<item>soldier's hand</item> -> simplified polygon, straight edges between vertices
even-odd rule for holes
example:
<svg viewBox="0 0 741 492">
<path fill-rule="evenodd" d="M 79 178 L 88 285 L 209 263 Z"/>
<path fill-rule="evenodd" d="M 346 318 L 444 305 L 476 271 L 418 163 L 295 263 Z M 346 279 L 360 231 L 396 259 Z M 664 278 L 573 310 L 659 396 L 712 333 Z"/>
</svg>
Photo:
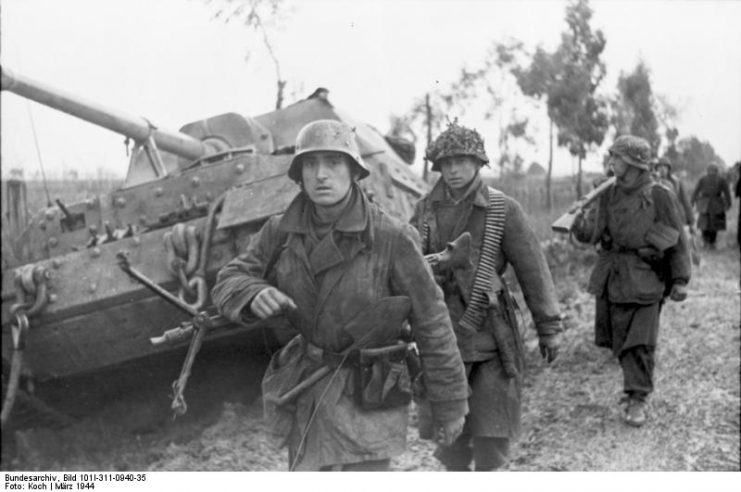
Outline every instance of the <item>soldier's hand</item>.
<svg viewBox="0 0 741 492">
<path fill-rule="evenodd" d="M 430 254 L 424 255 L 424 258 L 433 270 L 437 268 L 439 266 L 440 258 L 440 256 L 442 255 L 433 253 L 434 254 Z"/>
<path fill-rule="evenodd" d="M 556 359 L 558 355 L 560 346 L 560 337 L 558 333 L 539 336 L 539 347 L 541 355 L 549 363 Z"/>
<path fill-rule="evenodd" d="M 293 300 L 275 287 L 267 287 L 258 293 L 253 300 L 250 306 L 252 312 L 261 319 L 265 319 L 277 315 L 286 310 L 295 310 L 297 307 Z"/>
<path fill-rule="evenodd" d="M 670 294 L 670 299 L 677 302 L 680 302 L 685 300 L 687 296 L 687 289 L 686 285 L 674 283 L 672 287 Z"/>
<path fill-rule="evenodd" d="M 458 419 L 444 423 L 439 426 L 438 440 L 437 438 L 438 443 L 444 446 L 450 446 L 460 435 L 462 433 L 465 422 L 465 417 L 461 417 Z"/>
</svg>

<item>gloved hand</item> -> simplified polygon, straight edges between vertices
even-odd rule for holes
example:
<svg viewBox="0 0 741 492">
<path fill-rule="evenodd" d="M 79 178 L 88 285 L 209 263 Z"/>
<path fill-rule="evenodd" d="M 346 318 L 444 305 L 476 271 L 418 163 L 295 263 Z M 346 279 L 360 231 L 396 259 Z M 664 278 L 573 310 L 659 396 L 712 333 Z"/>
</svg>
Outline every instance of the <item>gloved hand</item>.
<svg viewBox="0 0 741 492">
<path fill-rule="evenodd" d="M 250 308 L 253 313 L 261 319 L 265 319 L 277 315 L 286 310 L 294 310 L 298 308 L 292 299 L 284 293 L 274 287 L 267 287 L 258 293 L 250 304 Z"/>
<path fill-rule="evenodd" d="M 549 363 L 550 363 L 557 358 L 559 352 L 560 342 L 560 336 L 557 332 L 552 334 L 539 336 L 539 347 L 541 355 Z"/>
<path fill-rule="evenodd" d="M 680 302 L 685 300 L 687 296 L 687 288 L 685 284 L 673 283 L 670 294 L 670 299 L 676 302 Z"/>
<path fill-rule="evenodd" d="M 462 433 L 465 422 L 465 417 L 461 417 L 455 420 L 446 422 L 439 425 L 437 442 L 443 446 L 450 446 L 460 435 Z"/>
</svg>

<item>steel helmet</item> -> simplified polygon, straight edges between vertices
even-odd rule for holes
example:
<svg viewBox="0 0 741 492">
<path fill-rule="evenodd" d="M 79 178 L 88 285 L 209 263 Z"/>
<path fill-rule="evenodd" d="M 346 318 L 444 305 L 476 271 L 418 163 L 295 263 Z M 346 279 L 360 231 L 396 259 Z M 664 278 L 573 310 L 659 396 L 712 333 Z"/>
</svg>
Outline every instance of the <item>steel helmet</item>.
<svg viewBox="0 0 741 492">
<path fill-rule="evenodd" d="M 651 148 L 648 142 L 643 138 L 631 135 L 622 135 L 617 138 L 609 149 L 609 154 L 614 154 L 622 158 L 628 164 L 643 170 L 649 171 L 650 167 L 649 163 L 651 154 Z"/>
<path fill-rule="evenodd" d="M 458 156 L 471 156 L 477 158 L 483 165 L 487 164 L 489 160 L 485 152 L 483 139 L 476 130 L 470 129 L 457 124 L 457 120 L 450 123 L 447 129 L 437 137 L 433 143 L 427 149 L 426 154 L 426 158 L 432 162 L 431 170 L 440 172 L 439 161 L 447 157 Z"/>
<path fill-rule="evenodd" d="M 301 170 L 302 156 L 309 153 L 319 151 L 330 151 L 339 152 L 349 156 L 354 162 L 359 172 L 359 179 L 363 179 L 370 174 L 367 167 L 361 158 L 355 135 L 355 130 L 343 122 L 335 120 L 316 120 L 304 126 L 299 132 L 297 137 L 294 156 L 288 171 L 288 175 L 293 181 L 301 182 Z"/>
</svg>

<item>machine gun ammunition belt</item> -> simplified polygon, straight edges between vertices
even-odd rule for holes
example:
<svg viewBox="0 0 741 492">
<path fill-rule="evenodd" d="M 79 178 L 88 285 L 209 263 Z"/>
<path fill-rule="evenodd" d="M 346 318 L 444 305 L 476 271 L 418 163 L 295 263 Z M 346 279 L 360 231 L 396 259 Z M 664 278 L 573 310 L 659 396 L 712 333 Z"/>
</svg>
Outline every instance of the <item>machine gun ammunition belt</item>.
<svg viewBox="0 0 741 492">
<path fill-rule="evenodd" d="M 505 205 L 503 193 L 488 187 L 489 202 L 486 211 L 484 236 L 482 249 L 479 259 L 469 303 L 460 321 L 461 326 L 473 331 L 478 331 L 488 306 L 489 302 L 487 294 L 491 284 L 492 276 L 496 274 L 496 267 L 503 234 L 505 218 Z"/>
</svg>

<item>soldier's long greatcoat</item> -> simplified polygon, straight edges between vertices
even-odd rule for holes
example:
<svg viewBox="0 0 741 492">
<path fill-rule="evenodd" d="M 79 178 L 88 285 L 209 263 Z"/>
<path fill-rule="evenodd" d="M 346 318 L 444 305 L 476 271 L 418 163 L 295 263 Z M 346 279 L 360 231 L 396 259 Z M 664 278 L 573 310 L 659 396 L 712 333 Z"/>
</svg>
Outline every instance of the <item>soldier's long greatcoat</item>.
<svg viewBox="0 0 741 492">
<path fill-rule="evenodd" d="M 465 374 L 441 291 L 435 283 L 430 270 L 419 251 L 415 229 L 384 214 L 353 184 L 353 197 L 332 231 L 320 239 L 315 235 L 312 220 L 313 206 L 303 192 L 292 202 L 284 215 L 272 217 L 253 238 L 246 252 L 230 262 L 220 271 L 213 293 L 214 301 L 223 315 L 233 320 L 241 320 L 255 295 L 269 285 L 274 285 L 293 299 L 297 306 L 297 327 L 305 341 L 336 354 L 345 349 L 350 342 L 343 328 L 361 309 L 384 297 L 402 295 L 411 299 L 410 324 L 420 351 L 433 412 L 439 421 L 451 421 L 467 413 L 467 387 Z M 317 469 L 323 466 L 390 458 L 404 451 L 409 407 L 369 411 L 360 410 L 354 402 L 351 369 L 343 366 L 337 373 L 330 374 L 299 396 L 293 409 L 273 408 L 274 413 L 266 416 L 275 426 L 271 431 L 287 440 L 290 460 L 294 460 L 302 444 L 297 470 Z M 274 357 L 270 367 L 279 375 L 281 363 L 295 363 L 287 377 L 296 381 L 323 365 L 301 350 L 301 344 L 293 343 L 284 350 L 282 359 Z M 267 279 L 263 278 L 267 264 L 276 249 L 285 246 Z"/>
<path fill-rule="evenodd" d="M 430 231 L 422 247 L 424 254 L 437 253 L 466 230 L 472 234 L 471 269 L 457 269 L 443 280 L 443 289 L 461 353 L 469 371 L 473 362 L 485 362 L 477 367 L 479 372 L 471 381 L 473 393 L 469 401 L 471 412 L 469 418 L 473 436 L 514 438 L 519 432 L 522 376 L 505 378 L 493 336 L 482 328 L 478 333 L 461 327 L 459 322 L 469 301 L 484 237 L 486 211 L 488 207 L 488 186 L 477 176 L 462 199 L 457 202 L 453 200 L 442 178 L 438 181 L 431 192 L 418 204 L 411 222 L 421 231 L 427 226 Z M 508 264 L 512 265 L 539 334 L 551 334 L 560 331 L 560 316 L 551 275 L 535 233 L 529 225 L 522 207 L 512 198 L 505 196 L 505 217 L 504 230 L 496 270 L 501 276 Z M 516 354 L 522 370 L 522 343 L 519 339 L 520 353 Z M 515 328 L 515 336 L 520 337 L 519 331 Z"/>
<path fill-rule="evenodd" d="M 726 215 L 725 213 L 731 202 L 729 186 L 727 181 L 718 175 L 708 174 L 700 178 L 692 195 L 692 202 L 697 208 L 699 214 L 698 221 L 698 229 L 705 231 L 721 231 L 726 229 Z"/>
<path fill-rule="evenodd" d="M 687 238 L 683 231 L 683 225 L 676 196 L 668 189 L 653 180 L 648 173 L 643 173 L 632 187 L 627 188 L 616 183 L 601 195 L 591 210 L 592 220 L 577 223 L 574 233 L 578 240 L 600 245 L 598 260 L 590 277 L 588 291 L 596 296 L 595 341 L 598 346 L 611 348 L 616 355 L 639 344 L 655 348 L 658 335 L 660 304 L 674 281 L 689 281 L 691 269 Z M 663 251 L 663 259 L 645 260 L 639 253 L 639 249 L 651 246 L 646 234 L 657 224 L 667 226 L 679 234 L 675 243 Z"/>
</svg>

